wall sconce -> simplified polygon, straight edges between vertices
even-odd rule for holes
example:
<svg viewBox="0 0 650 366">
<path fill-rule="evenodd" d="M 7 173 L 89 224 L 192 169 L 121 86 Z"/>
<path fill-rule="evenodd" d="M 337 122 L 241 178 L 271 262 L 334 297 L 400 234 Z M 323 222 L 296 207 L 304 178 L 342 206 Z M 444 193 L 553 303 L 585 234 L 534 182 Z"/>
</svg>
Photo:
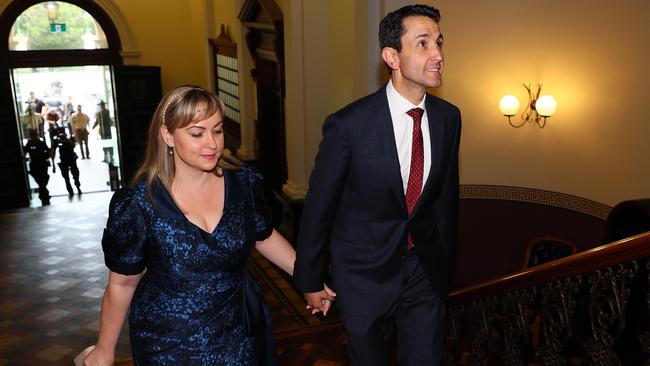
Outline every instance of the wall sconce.
<svg viewBox="0 0 650 366">
<path fill-rule="evenodd" d="M 544 128 L 547 118 L 554 114 L 557 108 L 557 102 L 551 95 L 545 95 L 539 96 L 543 85 L 539 84 L 536 93 L 533 93 L 529 85 L 523 84 L 528 93 L 528 102 L 524 111 L 521 116 L 522 122 L 513 122 L 511 118 L 516 114 L 519 109 L 520 105 L 518 98 L 512 95 L 507 95 L 501 98 L 499 105 L 501 112 L 507 117 L 511 126 L 518 128 L 527 123 L 535 122 L 540 128 Z"/>
</svg>

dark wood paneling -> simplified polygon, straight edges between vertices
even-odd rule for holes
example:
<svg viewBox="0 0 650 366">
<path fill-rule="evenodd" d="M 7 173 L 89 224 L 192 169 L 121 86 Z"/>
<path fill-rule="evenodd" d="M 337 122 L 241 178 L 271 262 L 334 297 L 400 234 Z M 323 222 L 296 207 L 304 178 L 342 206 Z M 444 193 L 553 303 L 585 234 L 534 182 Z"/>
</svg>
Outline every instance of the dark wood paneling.
<svg viewBox="0 0 650 366">
<path fill-rule="evenodd" d="M 284 100 L 280 80 L 282 76 L 279 63 L 257 57 L 255 58 L 257 94 L 258 118 L 256 128 L 256 139 L 258 150 L 256 154 L 261 171 L 265 178 L 265 183 L 270 185 L 273 190 L 281 191 L 282 185 L 287 181 L 287 170 L 284 117 Z"/>
</svg>

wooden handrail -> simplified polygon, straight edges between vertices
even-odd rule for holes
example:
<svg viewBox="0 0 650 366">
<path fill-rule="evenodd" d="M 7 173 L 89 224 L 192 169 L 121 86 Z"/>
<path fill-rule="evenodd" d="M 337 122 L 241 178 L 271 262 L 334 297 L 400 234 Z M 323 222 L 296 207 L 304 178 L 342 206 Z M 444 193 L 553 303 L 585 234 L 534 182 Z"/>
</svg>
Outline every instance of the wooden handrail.
<svg viewBox="0 0 650 366">
<path fill-rule="evenodd" d="M 582 252 L 534 267 L 453 291 L 449 295 L 448 304 L 453 305 L 467 303 L 482 298 L 498 295 L 515 290 L 538 285 L 543 283 L 577 275 L 583 273 L 602 269 L 610 266 L 635 260 L 641 258 L 650 257 L 650 231 L 645 233 L 621 240 Z"/>
</svg>

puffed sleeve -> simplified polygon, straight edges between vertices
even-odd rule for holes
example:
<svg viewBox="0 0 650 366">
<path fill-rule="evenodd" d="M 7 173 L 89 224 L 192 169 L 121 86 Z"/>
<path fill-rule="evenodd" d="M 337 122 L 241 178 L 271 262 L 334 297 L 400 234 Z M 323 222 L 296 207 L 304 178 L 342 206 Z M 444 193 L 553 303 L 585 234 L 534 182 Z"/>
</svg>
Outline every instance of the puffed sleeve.
<svg viewBox="0 0 650 366">
<path fill-rule="evenodd" d="M 264 240 L 270 236 L 273 230 L 272 215 L 271 210 L 265 198 L 263 187 L 263 177 L 260 173 L 253 169 L 248 167 L 244 167 L 248 176 L 248 180 L 251 188 L 251 192 L 255 211 L 256 239 L 258 241 Z"/>
<path fill-rule="evenodd" d="M 143 214 L 134 196 L 134 191 L 129 189 L 116 191 L 112 199 L 109 208 L 109 215 L 103 235 L 102 242 L 106 266 L 112 271 L 124 275 L 133 275 L 141 273 L 145 269 L 144 250 L 146 238 L 146 233 Z"/>
</svg>

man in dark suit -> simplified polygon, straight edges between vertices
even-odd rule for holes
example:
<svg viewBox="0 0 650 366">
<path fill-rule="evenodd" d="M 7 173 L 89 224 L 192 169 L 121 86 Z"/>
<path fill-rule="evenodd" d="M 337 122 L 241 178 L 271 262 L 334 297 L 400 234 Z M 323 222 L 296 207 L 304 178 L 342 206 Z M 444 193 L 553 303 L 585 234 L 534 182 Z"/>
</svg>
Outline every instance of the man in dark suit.
<svg viewBox="0 0 650 366">
<path fill-rule="evenodd" d="M 448 273 L 457 238 L 458 156 L 461 125 L 460 111 L 450 103 L 426 93 L 426 89 L 440 86 L 443 65 L 442 40 L 439 25 L 440 15 L 437 9 L 422 4 L 402 7 L 387 15 L 380 24 L 379 34 L 382 56 L 392 76 L 384 88 L 351 104 L 327 118 L 323 127 L 323 137 L 311 176 L 299 231 L 294 279 L 296 285 L 303 293 L 310 309 L 326 312 L 330 301 L 322 286 L 329 270 L 339 309 L 348 333 L 348 348 L 353 365 L 388 365 L 391 338 L 396 333 L 399 365 L 438 365 L 441 361 L 445 336 L 445 307 L 448 289 Z"/>
</svg>

